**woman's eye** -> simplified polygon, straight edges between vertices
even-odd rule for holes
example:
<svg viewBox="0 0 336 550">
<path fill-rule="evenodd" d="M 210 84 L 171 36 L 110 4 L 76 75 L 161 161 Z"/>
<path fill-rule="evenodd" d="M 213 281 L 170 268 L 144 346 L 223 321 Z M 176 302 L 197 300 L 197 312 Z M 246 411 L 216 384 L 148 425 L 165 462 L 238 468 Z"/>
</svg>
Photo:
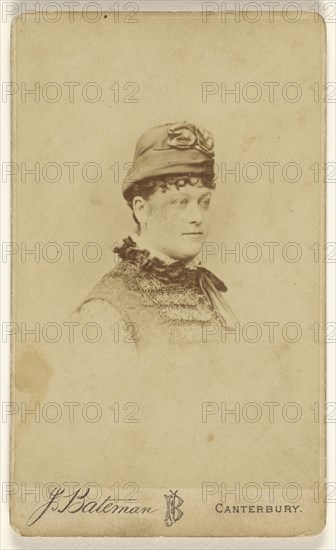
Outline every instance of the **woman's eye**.
<svg viewBox="0 0 336 550">
<path fill-rule="evenodd" d="M 177 199 L 173 201 L 172 200 L 172 204 L 179 206 L 186 206 L 188 204 L 188 200 L 186 199 Z"/>
<path fill-rule="evenodd" d="M 205 207 L 208 207 L 210 204 L 210 199 L 205 199 L 201 201 L 201 205 Z"/>
</svg>

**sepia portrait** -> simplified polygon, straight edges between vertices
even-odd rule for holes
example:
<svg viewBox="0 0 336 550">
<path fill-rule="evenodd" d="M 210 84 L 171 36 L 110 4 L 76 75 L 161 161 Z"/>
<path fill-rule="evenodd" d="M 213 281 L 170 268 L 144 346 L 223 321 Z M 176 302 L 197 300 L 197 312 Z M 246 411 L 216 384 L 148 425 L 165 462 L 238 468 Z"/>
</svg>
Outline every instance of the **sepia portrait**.
<svg viewBox="0 0 336 550">
<path fill-rule="evenodd" d="M 123 196 L 132 210 L 137 232 L 123 240 L 123 245 L 114 249 L 121 261 L 115 269 L 106 275 L 90 293 L 79 310 L 83 314 L 88 313 L 88 319 L 109 315 L 111 324 L 121 316 L 125 322 L 133 323 L 140 338 L 149 341 L 176 341 L 178 336 L 182 342 L 202 340 L 204 323 L 220 323 L 227 329 L 234 327 L 234 314 L 222 295 L 227 289 L 224 283 L 202 265 L 197 259 L 208 236 L 208 228 L 211 217 L 210 207 L 212 196 L 216 186 L 214 168 L 214 140 L 210 132 L 187 122 L 159 125 L 146 131 L 138 141 L 132 166 L 123 184 Z"/>
</svg>

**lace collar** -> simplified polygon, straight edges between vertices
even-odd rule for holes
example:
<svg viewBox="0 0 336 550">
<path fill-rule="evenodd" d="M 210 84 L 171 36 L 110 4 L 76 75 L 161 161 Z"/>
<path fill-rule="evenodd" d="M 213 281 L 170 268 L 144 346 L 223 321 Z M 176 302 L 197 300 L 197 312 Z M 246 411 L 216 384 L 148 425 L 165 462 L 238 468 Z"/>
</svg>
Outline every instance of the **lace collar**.
<svg viewBox="0 0 336 550">
<path fill-rule="evenodd" d="M 202 264 L 198 256 L 190 260 L 184 261 L 181 260 L 179 261 L 164 254 L 156 250 L 147 244 L 146 239 L 135 233 L 130 236 L 139 251 L 145 251 L 149 253 L 149 258 L 156 258 L 163 262 L 164 264 L 169 265 L 173 264 L 176 262 L 180 263 L 182 261 L 186 268 L 194 268 Z"/>
<path fill-rule="evenodd" d="M 130 262 L 138 267 L 140 274 L 144 276 L 151 275 L 156 277 L 167 284 L 176 284 L 201 287 L 201 280 L 206 276 L 218 290 L 225 292 L 227 289 L 224 283 L 216 276 L 200 264 L 199 260 L 193 261 L 173 260 L 162 254 L 144 248 L 140 248 L 141 240 L 136 236 L 137 244 L 131 236 L 123 240 L 123 244 L 119 247 L 114 248 L 114 252 L 122 259 Z"/>
</svg>

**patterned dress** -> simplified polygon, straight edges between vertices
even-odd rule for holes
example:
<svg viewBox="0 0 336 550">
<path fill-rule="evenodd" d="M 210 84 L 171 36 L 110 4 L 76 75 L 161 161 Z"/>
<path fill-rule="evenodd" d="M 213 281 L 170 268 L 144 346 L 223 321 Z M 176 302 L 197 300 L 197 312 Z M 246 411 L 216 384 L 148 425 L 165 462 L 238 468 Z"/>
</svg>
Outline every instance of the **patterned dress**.
<svg viewBox="0 0 336 550">
<path fill-rule="evenodd" d="M 78 309 L 79 312 L 88 311 L 95 305 L 95 312 L 111 307 L 125 324 L 137 346 L 153 343 L 199 343 L 204 341 L 204 333 L 215 332 L 214 327 L 225 326 L 227 330 L 231 329 L 235 321 L 234 314 L 222 295 L 227 289 L 223 282 L 212 273 L 196 262 L 177 261 L 159 258 L 148 250 L 139 248 L 133 238 L 129 237 L 114 251 L 119 255 L 120 261 L 115 268 L 104 276 L 89 294 Z"/>
</svg>

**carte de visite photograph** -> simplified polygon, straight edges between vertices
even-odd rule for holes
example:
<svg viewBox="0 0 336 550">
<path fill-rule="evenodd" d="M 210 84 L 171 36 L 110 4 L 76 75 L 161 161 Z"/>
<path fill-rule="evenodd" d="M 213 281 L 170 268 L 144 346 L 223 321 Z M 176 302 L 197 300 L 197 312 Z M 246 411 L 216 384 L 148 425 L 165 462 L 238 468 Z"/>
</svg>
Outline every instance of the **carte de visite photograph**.
<svg viewBox="0 0 336 550">
<path fill-rule="evenodd" d="M 99 12 L 31 13 L 15 17 L 11 30 L 11 81 L 4 90 L 12 112 L 12 157 L 3 174 L 11 183 L 12 240 L 3 251 L 12 271 L 11 318 L 3 333 L 11 342 L 11 400 L 4 412 L 11 425 L 11 479 L 7 489 L 11 526 L 17 535 L 30 537 L 300 537 L 320 534 L 326 523 L 326 471 L 325 402 L 326 293 L 325 289 L 326 213 L 326 33 L 324 20 L 311 11 L 296 12 L 295 25 L 287 12 L 236 13 L 134 11 L 117 13 L 109 10 Z"/>
</svg>

